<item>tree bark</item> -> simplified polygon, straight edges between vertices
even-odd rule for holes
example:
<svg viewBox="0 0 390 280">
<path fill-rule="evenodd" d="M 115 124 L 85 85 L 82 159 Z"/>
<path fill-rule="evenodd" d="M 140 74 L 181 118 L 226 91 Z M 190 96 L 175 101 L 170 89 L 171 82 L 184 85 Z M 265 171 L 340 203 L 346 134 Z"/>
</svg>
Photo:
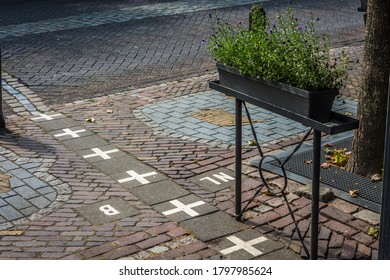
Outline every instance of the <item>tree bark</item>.
<svg viewBox="0 0 390 280">
<path fill-rule="evenodd" d="M 359 95 L 359 99 L 357 116 L 360 121 L 360 127 L 355 133 L 352 149 L 352 156 L 347 165 L 348 170 L 364 176 L 370 176 L 377 173 L 382 174 L 383 162 L 386 121 L 388 87 L 390 70 L 390 0 L 369 0 L 368 5 L 365 42 L 361 88 Z"/>
<path fill-rule="evenodd" d="M 0 85 L 0 128 L 5 128 L 5 119 L 3 114 L 2 105 L 2 85 Z M 0 83 L 1 81 L 2 77 L 1 70 L 2 72 L 1 55 L 1 48 L 0 50 Z"/>
</svg>

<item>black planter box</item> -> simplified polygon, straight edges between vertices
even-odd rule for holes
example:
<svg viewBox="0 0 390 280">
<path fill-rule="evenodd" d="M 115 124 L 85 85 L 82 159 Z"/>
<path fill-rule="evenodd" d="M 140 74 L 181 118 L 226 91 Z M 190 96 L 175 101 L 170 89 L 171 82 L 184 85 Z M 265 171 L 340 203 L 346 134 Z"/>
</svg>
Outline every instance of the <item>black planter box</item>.
<svg viewBox="0 0 390 280">
<path fill-rule="evenodd" d="M 240 74 L 239 71 L 234 68 L 228 67 L 217 62 L 217 67 L 219 75 L 220 84 L 231 89 L 238 91 L 263 101 L 280 107 L 290 111 L 315 120 L 321 122 L 328 122 L 330 117 L 332 107 L 335 97 L 339 94 L 339 90 L 326 90 L 313 92 L 304 90 L 281 83 L 274 82 L 246 77 Z"/>
</svg>

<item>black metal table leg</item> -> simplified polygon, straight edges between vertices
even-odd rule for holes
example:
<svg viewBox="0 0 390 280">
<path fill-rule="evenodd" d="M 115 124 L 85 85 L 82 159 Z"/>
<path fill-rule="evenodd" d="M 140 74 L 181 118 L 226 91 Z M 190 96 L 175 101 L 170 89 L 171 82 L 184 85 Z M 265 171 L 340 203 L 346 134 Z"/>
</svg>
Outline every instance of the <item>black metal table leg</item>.
<svg viewBox="0 0 390 280">
<path fill-rule="evenodd" d="M 320 164 L 321 152 L 321 132 L 317 130 L 314 130 L 313 147 L 313 163 L 312 186 L 312 203 L 311 208 L 312 206 L 311 229 L 311 250 L 310 259 L 315 260 L 318 258 L 318 241 L 319 209 L 319 204 L 320 182 L 320 168 L 321 162 Z"/>
<path fill-rule="evenodd" d="M 235 147 L 236 145 L 235 152 L 235 212 L 236 220 L 241 221 L 241 185 L 242 157 L 241 152 L 242 154 L 242 101 L 236 98 L 235 101 L 236 106 L 235 111 Z"/>
</svg>

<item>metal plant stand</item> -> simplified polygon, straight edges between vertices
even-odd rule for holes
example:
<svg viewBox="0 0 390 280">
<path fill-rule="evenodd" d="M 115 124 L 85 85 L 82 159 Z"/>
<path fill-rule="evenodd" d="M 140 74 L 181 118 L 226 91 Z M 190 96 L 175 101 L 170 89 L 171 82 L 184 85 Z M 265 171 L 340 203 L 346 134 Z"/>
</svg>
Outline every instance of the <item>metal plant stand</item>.
<svg viewBox="0 0 390 280">
<path fill-rule="evenodd" d="M 264 186 L 271 192 L 275 194 L 280 195 L 284 198 L 294 223 L 297 229 L 297 224 L 292 210 L 287 202 L 285 191 L 287 187 L 287 177 L 284 165 L 301 146 L 311 133 L 313 133 L 313 156 L 312 193 L 311 216 L 311 237 L 310 254 L 308 251 L 299 230 L 296 230 L 306 253 L 311 259 L 318 259 L 319 205 L 320 181 L 321 161 L 320 163 L 321 149 L 321 133 L 325 133 L 329 135 L 333 135 L 352 130 L 358 128 L 359 122 L 355 119 L 332 111 L 330 121 L 326 123 L 322 123 L 306 117 L 297 114 L 269 103 L 265 102 L 243 93 L 226 87 L 220 84 L 219 81 L 213 81 L 209 83 L 210 88 L 216 90 L 229 96 L 235 97 L 235 119 L 236 135 L 235 144 L 236 146 L 235 155 L 235 215 L 237 220 L 241 220 L 241 216 L 248 206 L 261 191 Z M 300 123 L 305 126 L 309 127 L 310 129 L 303 139 L 294 150 L 290 156 L 285 159 L 283 163 L 274 156 L 264 156 L 260 146 L 257 140 L 256 134 L 245 102 L 249 103 L 285 117 Z M 241 192 L 242 154 L 242 112 L 243 104 L 246 111 L 261 159 L 259 165 L 259 171 L 263 184 L 255 193 L 252 199 L 248 202 L 244 208 L 242 206 Z M 279 161 L 284 177 L 284 186 L 279 190 L 269 186 L 263 175 L 261 166 L 266 157 L 271 157 Z"/>
</svg>

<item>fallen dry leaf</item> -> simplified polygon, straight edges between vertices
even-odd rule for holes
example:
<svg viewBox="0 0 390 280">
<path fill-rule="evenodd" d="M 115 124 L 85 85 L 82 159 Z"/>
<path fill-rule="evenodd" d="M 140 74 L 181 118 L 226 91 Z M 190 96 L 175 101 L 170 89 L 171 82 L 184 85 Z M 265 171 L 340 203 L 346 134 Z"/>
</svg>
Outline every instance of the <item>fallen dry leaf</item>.
<svg viewBox="0 0 390 280">
<path fill-rule="evenodd" d="M 312 164 L 313 160 L 304 160 L 304 164 Z"/>
<path fill-rule="evenodd" d="M 356 190 L 351 190 L 349 191 L 349 195 L 353 198 L 357 198 L 359 193 L 359 190 L 355 189 Z"/>
<path fill-rule="evenodd" d="M 113 110 L 109 109 L 108 108 L 107 113 L 111 114 L 112 112 L 113 114 Z"/>
<path fill-rule="evenodd" d="M 94 122 L 94 118 L 90 117 L 85 120 L 88 122 Z"/>
<path fill-rule="evenodd" d="M 330 168 L 330 164 L 326 162 L 325 162 L 321 164 L 321 167 L 325 169 L 329 169 Z"/>
<path fill-rule="evenodd" d="M 383 179 L 382 175 L 378 174 L 374 174 L 371 178 L 371 181 L 374 182 L 381 181 Z"/>
<path fill-rule="evenodd" d="M 267 196 L 275 196 L 275 194 L 268 189 L 267 189 L 262 193 L 265 194 Z"/>
<path fill-rule="evenodd" d="M 256 141 L 254 140 L 250 140 L 249 142 L 248 140 L 248 145 L 251 146 L 256 146 Z"/>
</svg>

